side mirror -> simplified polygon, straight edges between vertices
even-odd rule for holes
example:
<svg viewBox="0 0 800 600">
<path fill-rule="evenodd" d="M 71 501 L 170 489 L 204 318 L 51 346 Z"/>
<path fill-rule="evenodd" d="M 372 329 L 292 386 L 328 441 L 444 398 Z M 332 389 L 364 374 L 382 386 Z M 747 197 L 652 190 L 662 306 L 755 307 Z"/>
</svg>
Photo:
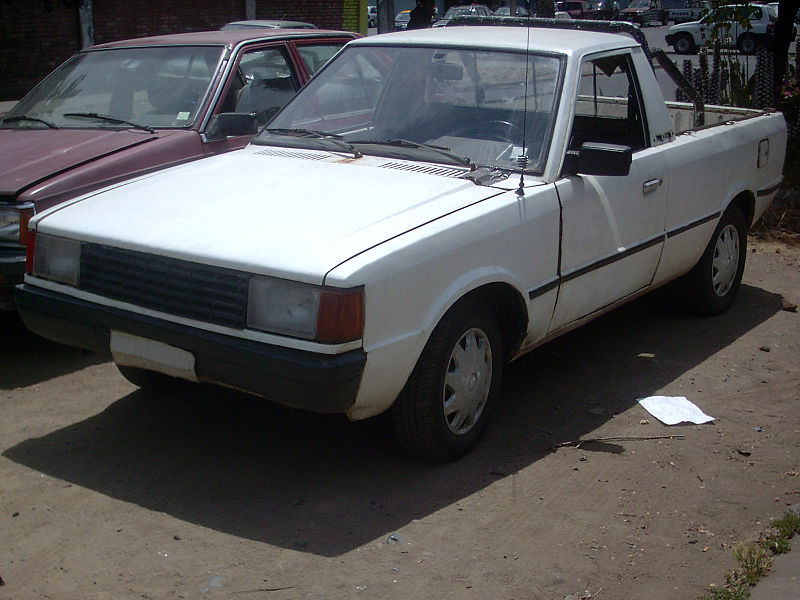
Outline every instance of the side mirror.
<svg viewBox="0 0 800 600">
<path fill-rule="evenodd" d="M 628 146 L 604 143 L 586 142 L 581 145 L 580 151 L 568 151 L 565 158 L 563 171 L 568 174 L 579 175 L 577 174 L 607 176 L 625 176 L 629 174 L 632 161 L 632 149 Z"/>
<path fill-rule="evenodd" d="M 219 113 L 211 118 L 206 129 L 206 139 L 209 141 L 215 141 L 224 139 L 227 137 L 236 136 L 255 135 L 259 129 L 257 117 L 254 113 Z"/>
</svg>

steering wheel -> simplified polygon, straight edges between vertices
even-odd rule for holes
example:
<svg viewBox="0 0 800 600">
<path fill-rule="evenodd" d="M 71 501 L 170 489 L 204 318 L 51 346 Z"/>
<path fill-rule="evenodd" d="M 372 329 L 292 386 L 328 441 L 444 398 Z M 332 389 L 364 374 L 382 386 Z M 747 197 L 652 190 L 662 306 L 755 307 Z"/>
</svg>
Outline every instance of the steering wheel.
<svg viewBox="0 0 800 600">
<path fill-rule="evenodd" d="M 508 121 L 497 119 L 492 120 L 470 123 L 457 128 L 450 134 L 454 136 L 494 141 L 505 142 L 513 144 L 521 144 L 523 137 L 523 132 L 522 128 Z"/>
</svg>

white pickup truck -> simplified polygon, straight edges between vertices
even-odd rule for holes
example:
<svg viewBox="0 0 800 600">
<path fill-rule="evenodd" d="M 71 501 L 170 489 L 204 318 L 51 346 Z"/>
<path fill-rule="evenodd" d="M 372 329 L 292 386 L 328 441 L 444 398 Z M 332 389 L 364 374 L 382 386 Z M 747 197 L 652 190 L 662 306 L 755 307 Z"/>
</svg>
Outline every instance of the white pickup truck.
<svg viewBox="0 0 800 600">
<path fill-rule="evenodd" d="M 168 376 L 232 386 L 287 405 L 363 419 L 390 409 L 400 442 L 411 452 L 431 460 L 453 460 L 476 445 L 497 402 L 504 363 L 644 293 L 672 282 L 685 306 L 713 315 L 728 309 L 738 290 L 746 256 L 746 229 L 759 218 L 781 184 L 787 125 L 780 113 L 706 106 L 704 126 L 696 127 L 693 105 L 665 102 L 644 48 L 625 35 L 580 30 L 490 26 L 439 28 L 369 37 L 352 42 L 283 109 L 247 148 L 142 177 L 71 201 L 35 217 L 25 281 L 15 292 L 24 323 L 44 337 L 112 354 L 123 375 L 139 386 L 157 385 Z"/>
<path fill-rule="evenodd" d="M 771 6 L 761 6 L 749 5 L 727 5 L 719 6 L 698 20 L 680 23 L 672 26 L 665 36 L 665 40 L 678 54 L 692 54 L 711 39 L 716 28 L 716 37 L 723 47 L 736 48 L 743 54 L 754 54 L 759 43 L 770 46 L 774 26 L 777 19 L 777 12 Z"/>
</svg>

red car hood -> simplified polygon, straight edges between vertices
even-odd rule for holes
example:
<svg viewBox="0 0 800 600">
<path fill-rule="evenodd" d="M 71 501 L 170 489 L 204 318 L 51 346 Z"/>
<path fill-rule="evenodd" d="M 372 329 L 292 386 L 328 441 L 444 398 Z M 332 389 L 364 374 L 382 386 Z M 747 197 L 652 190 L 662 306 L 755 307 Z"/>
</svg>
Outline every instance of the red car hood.
<svg viewBox="0 0 800 600">
<path fill-rule="evenodd" d="M 173 132 L 160 132 L 153 134 L 138 130 L 66 129 L 0 129 L 0 196 L 13 196 L 31 185 L 72 168 L 99 158 L 139 144 L 149 143 L 169 135 Z"/>
</svg>

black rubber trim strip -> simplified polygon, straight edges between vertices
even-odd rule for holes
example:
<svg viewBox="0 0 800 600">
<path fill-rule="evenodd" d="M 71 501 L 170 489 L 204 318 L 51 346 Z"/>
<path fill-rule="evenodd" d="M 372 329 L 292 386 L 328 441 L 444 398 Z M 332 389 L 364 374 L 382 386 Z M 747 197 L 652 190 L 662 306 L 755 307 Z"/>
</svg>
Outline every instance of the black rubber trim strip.
<svg viewBox="0 0 800 600">
<path fill-rule="evenodd" d="M 782 182 L 781 182 L 762 190 L 757 191 L 756 195 L 760 197 L 772 194 L 780 188 Z"/>
<path fill-rule="evenodd" d="M 719 211 L 711 214 L 698 220 L 693 222 L 670 231 L 667 234 L 667 238 L 671 238 L 675 236 L 683 233 L 693 228 L 697 227 L 706 223 L 710 221 L 718 219 L 722 213 Z"/>
<path fill-rule="evenodd" d="M 561 281 L 565 283 L 590 272 L 608 265 L 663 242 L 666 236 L 662 234 L 652 239 L 644 242 L 601 260 L 600 260 L 563 276 Z"/>
<path fill-rule="evenodd" d="M 22 319 L 28 328 L 48 339 L 108 354 L 110 333 L 112 329 L 162 342 L 190 352 L 195 356 L 195 372 L 201 380 L 230 386 L 262 396 L 281 404 L 323 413 L 342 413 L 351 407 L 356 398 L 366 361 L 366 353 L 360 349 L 332 355 L 309 352 L 265 343 L 210 331 L 76 298 L 27 284 L 16 286 L 16 299 Z"/>
<path fill-rule="evenodd" d="M 560 278 L 556 277 L 551 281 L 539 287 L 529 291 L 529 299 L 533 300 L 536 298 L 559 286 Z"/>
</svg>

